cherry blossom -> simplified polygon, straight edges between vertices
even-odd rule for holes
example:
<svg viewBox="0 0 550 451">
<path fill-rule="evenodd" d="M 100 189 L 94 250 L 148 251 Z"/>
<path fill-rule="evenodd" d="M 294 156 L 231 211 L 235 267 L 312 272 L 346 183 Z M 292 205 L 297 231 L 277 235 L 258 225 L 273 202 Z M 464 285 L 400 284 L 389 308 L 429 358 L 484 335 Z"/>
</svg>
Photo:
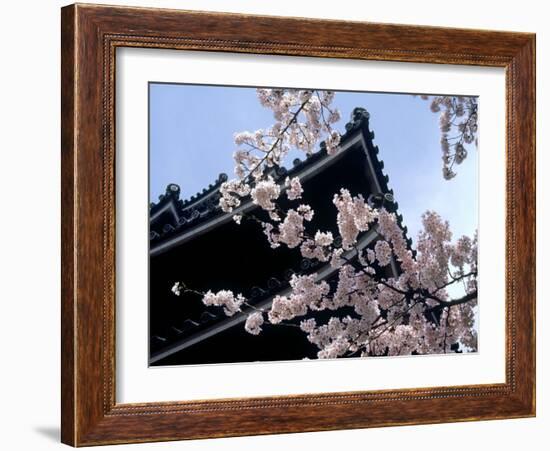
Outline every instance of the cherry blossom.
<svg viewBox="0 0 550 451">
<path fill-rule="evenodd" d="M 284 320 L 290 320 L 296 317 L 305 315 L 310 310 L 318 310 L 318 307 L 324 296 L 328 294 L 330 287 L 326 281 L 316 282 L 316 275 L 309 275 L 299 276 L 293 275 L 290 281 L 290 285 L 292 289 L 292 293 L 287 296 L 276 295 L 273 302 L 268 314 L 269 321 L 273 324 L 277 324 Z"/>
<path fill-rule="evenodd" d="M 375 252 L 376 258 L 381 266 L 385 266 L 390 264 L 392 255 L 390 244 L 386 241 L 378 241 L 375 246 Z"/>
<path fill-rule="evenodd" d="M 260 206 L 263 209 L 267 211 L 271 211 L 275 209 L 274 201 L 279 197 L 280 193 L 280 186 L 274 182 L 273 178 L 269 176 L 264 180 L 259 180 L 251 191 L 251 195 L 253 203 Z"/>
<path fill-rule="evenodd" d="M 264 322 L 263 314 L 260 312 L 256 312 L 249 314 L 245 323 L 245 330 L 249 333 L 253 335 L 257 335 L 262 331 L 261 327 Z"/>
<path fill-rule="evenodd" d="M 220 186 L 220 190 L 221 198 L 219 203 L 221 208 L 224 212 L 231 212 L 236 207 L 241 206 L 241 198 L 247 196 L 250 192 L 250 186 L 244 182 L 240 180 L 230 180 L 225 182 Z"/>
<path fill-rule="evenodd" d="M 172 287 L 171 290 L 176 296 L 180 296 L 182 290 L 182 286 L 180 282 L 176 282 Z"/>
<path fill-rule="evenodd" d="M 341 187 L 333 196 L 335 237 L 332 232 L 312 229 L 311 222 L 315 214 L 310 205 L 300 202 L 304 191 L 300 179 L 287 177 L 284 181 L 273 179 L 273 168 L 281 166 L 291 148 L 309 155 L 323 138 L 328 155 L 338 152 L 340 134 L 331 128 L 341 115 L 332 105 L 334 92 L 285 89 L 257 89 L 260 104 L 273 112 L 274 124 L 269 128 L 235 134 L 234 141 L 239 148 L 234 153 L 236 179 L 222 183 L 220 190 L 220 208 L 228 214 L 245 202 L 252 202 L 263 215 L 257 217 L 248 213 L 233 214 L 233 219 L 238 225 L 245 217 L 257 221 L 274 252 L 281 247 L 291 249 L 301 257 L 317 262 L 333 272 L 326 280 L 316 272 L 291 275 L 288 290 L 273 297 L 267 307 L 259 309 L 243 296 L 227 290 L 202 292 L 194 291 L 178 281 L 171 289 L 176 296 L 186 291 L 199 295 L 205 305 L 222 309 L 227 316 L 246 315 L 244 329 L 252 335 L 259 335 L 264 325 L 295 325 L 318 350 L 317 358 L 444 353 L 459 349 L 477 351 L 476 313 L 477 309 L 477 233 L 472 238 L 463 236 L 453 241 L 450 225 L 437 212 L 427 211 L 422 216 L 422 227 L 412 248 L 394 212 L 384 207 L 374 208 L 361 196 Z M 440 113 L 444 178 L 454 178 L 453 166 L 461 164 L 468 155 L 465 146 L 477 141 L 477 99 L 464 97 L 433 97 L 431 104 L 432 111 Z M 361 249 L 361 239 L 367 233 L 375 233 L 374 243 Z M 449 135 L 456 127 L 461 134 L 456 140 Z M 318 312 L 329 312 L 329 316 L 317 317 Z M 282 203 L 281 192 L 286 192 L 286 200 Z"/>
<path fill-rule="evenodd" d="M 224 313 L 229 316 L 233 316 L 237 312 L 241 311 L 241 306 L 245 300 L 241 294 L 235 295 L 232 291 L 226 290 L 222 290 L 215 293 L 208 291 L 202 299 L 203 303 L 208 306 L 216 306 L 223 307 Z"/>
<path fill-rule="evenodd" d="M 449 180 L 455 177 L 457 173 L 453 170 L 454 165 L 461 165 L 466 158 L 468 153 L 466 146 L 472 144 L 477 148 L 478 136 L 478 103 L 476 97 L 450 96 L 430 96 L 422 95 L 422 99 L 431 101 L 430 106 L 431 111 L 440 114 L 439 123 L 441 134 L 442 161 L 443 161 L 442 171 L 444 179 Z"/>
<path fill-rule="evenodd" d="M 394 214 L 381 208 L 369 223 L 382 236 L 368 255 L 366 264 L 343 259 L 344 249 L 335 245 L 331 232 L 317 231 L 312 238 L 301 241 L 323 250 L 320 260 L 339 259 L 336 284 L 317 279 L 317 273 L 291 276 L 289 294 L 275 296 L 266 312 L 253 312 L 246 317 L 245 329 L 253 335 L 261 334 L 261 326 L 267 322 L 276 325 L 299 320 L 298 326 L 307 336 L 308 340 L 319 348 L 317 358 L 335 358 L 345 356 L 404 355 L 414 353 L 452 352 L 451 346 L 458 343 L 466 349 L 477 350 L 477 334 L 474 326 L 477 294 L 476 277 L 477 246 L 475 238 L 461 237 L 453 244 L 449 224 L 434 212 L 427 212 L 422 216 L 423 229 L 419 234 L 417 242 L 417 256 L 413 257 Z M 205 305 L 225 306 L 227 314 L 235 314 L 247 300 L 226 290 L 214 294 L 209 292 L 202 298 Z M 285 219 L 289 224 L 299 217 L 297 230 L 278 232 L 276 236 L 277 243 L 292 247 L 299 242 L 304 231 L 304 218 L 297 210 L 289 210 Z M 393 258 L 407 269 L 395 277 L 380 278 L 371 264 L 388 265 Z M 467 288 L 462 298 L 450 299 L 446 289 L 452 283 L 464 283 Z M 363 208 L 345 210 L 353 223 L 365 224 Z M 319 324 L 309 315 L 326 310 L 335 313 L 326 323 Z M 352 308 L 354 315 L 337 316 L 343 308 Z M 354 198 L 341 193 L 348 204 L 353 206 Z"/>
<path fill-rule="evenodd" d="M 367 231 L 371 223 L 376 217 L 376 213 L 365 201 L 361 195 L 353 197 L 347 189 L 342 188 L 339 194 L 334 194 L 333 202 L 338 211 L 337 218 L 338 229 L 342 238 L 342 247 L 348 250 L 355 242 L 360 232 Z"/>
<path fill-rule="evenodd" d="M 269 227 L 263 231 L 268 230 L 270 235 L 270 240 L 276 243 L 284 243 L 290 248 L 294 248 L 300 245 L 304 239 L 304 229 L 305 231 L 304 221 L 311 221 L 313 214 L 311 207 L 301 204 L 297 210 L 289 209 L 284 220 L 278 227 L 278 233 L 274 233 L 272 228 Z"/>
<path fill-rule="evenodd" d="M 300 181 L 298 177 L 293 177 L 291 180 L 288 176 L 285 181 L 285 186 L 288 188 L 286 193 L 289 200 L 293 200 L 300 199 L 303 192 L 303 189 L 301 185 Z"/>
</svg>

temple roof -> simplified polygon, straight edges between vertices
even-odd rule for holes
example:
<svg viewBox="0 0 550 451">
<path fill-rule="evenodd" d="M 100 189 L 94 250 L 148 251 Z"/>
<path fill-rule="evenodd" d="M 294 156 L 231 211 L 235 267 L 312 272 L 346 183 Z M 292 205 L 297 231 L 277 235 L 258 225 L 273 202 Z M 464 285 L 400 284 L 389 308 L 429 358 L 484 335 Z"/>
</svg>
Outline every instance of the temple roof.
<svg viewBox="0 0 550 451">
<path fill-rule="evenodd" d="M 184 268 L 187 257 L 191 262 L 201 247 L 189 248 L 192 243 L 210 243 L 219 233 L 209 234 L 219 227 L 226 227 L 233 222 L 230 214 L 222 212 L 218 205 L 220 185 L 228 178 L 222 173 L 213 183 L 203 190 L 187 199 L 180 199 L 180 187 L 170 183 L 157 204 L 151 204 L 150 212 L 151 232 L 151 258 L 161 258 L 164 263 L 160 266 L 155 266 L 156 283 L 161 283 L 162 293 L 166 293 L 177 278 L 173 274 L 180 260 Z M 396 213 L 399 224 L 406 235 L 407 231 L 388 183 L 390 178 L 384 173 L 384 162 L 378 158 L 379 150 L 373 143 L 374 133 L 369 128 L 369 114 L 365 109 L 355 108 L 340 141 L 340 150 L 333 155 L 328 155 L 323 142 L 318 151 L 302 160 L 295 159 L 291 168 L 278 168 L 271 174 L 279 183 L 283 183 L 287 176 L 298 176 L 302 180 L 323 184 L 322 178 L 316 176 L 323 173 L 344 175 L 346 181 L 351 177 L 368 179 L 368 190 L 363 192 L 371 205 L 378 207 L 382 206 Z M 229 318 L 214 308 L 201 307 L 187 311 L 183 314 L 171 311 L 166 318 L 166 325 L 152 329 L 150 363 L 160 362 L 175 353 L 182 352 L 222 334 L 242 323 L 248 315 L 246 311 Z M 284 266 L 273 267 L 260 278 L 254 279 L 244 294 L 253 305 L 266 307 L 276 295 L 283 295 L 289 288 L 289 280 L 293 274 L 317 273 L 320 279 L 329 280 L 336 275 L 329 265 L 315 260 L 297 258 Z M 372 245 L 379 237 L 374 229 L 363 235 L 358 244 L 359 250 Z M 342 167 L 336 165 L 345 160 L 345 165 L 363 161 L 367 171 L 342 172 Z M 164 308 L 167 301 L 164 294 L 151 307 Z M 239 208 L 259 208 L 245 198 Z M 250 236 L 240 225 L 240 233 L 245 235 L 234 237 L 237 241 Z M 399 272 L 398 262 L 392 261 L 391 271 L 394 275 Z M 412 241 L 407 239 L 408 246 L 412 249 Z M 205 254 L 201 259 L 209 257 Z"/>
<path fill-rule="evenodd" d="M 201 191 L 186 199 L 180 199 L 181 190 L 179 186 L 173 183 L 168 185 L 164 194 L 160 194 L 158 203 L 150 203 L 150 234 L 151 248 L 177 235 L 192 229 L 213 218 L 224 215 L 231 216 L 222 212 L 219 206 L 219 200 L 221 196 L 219 190 L 222 183 L 228 180 L 227 174 L 222 173 L 210 184 Z M 345 133 L 341 136 L 340 147 L 345 149 L 346 143 L 357 136 L 360 131 L 370 155 L 377 181 L 380 187 L 380 192 L 373 195 L 368 201 L 378 206 L 383 203 L 393 204 L 392 209 L 397 212 L 398 205 L 393 198 L 393 190 L 388 187 L 389 177 L 384 172 L 384 162 L 378 158 L 379 150 L 373 142 L 375 134 L 369 128 L 369 113 L 363 108 L 354 108 L 350 120 L 345 126 Z M 277 167 L 272 170 L 271 175 L 279 183 L 283 183 L 287 176 L 298 176 L 306 171 L 314 165 L 330 159 L 324 140 L 320 145 L 318 151 L 309 155 L 304 159 L 294 159 L 292 167 Z M 407 229 L 403 224 L 403 217 L 398 214 L 398 221 L 406 233 Z M 243 203 L 247 202 L 246 198 Z"/>
</svg>

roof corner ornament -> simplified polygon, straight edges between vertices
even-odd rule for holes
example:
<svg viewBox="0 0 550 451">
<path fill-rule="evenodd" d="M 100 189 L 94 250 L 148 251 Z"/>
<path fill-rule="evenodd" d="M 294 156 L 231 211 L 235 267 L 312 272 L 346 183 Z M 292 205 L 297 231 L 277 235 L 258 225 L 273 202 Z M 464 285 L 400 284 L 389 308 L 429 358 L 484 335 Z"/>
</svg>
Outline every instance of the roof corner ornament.
<svg viewBox="0 0 550 451">
<path fill-rule="evenodd" d="M 357 107 L 355 108 L 354 108 L 351 114 L 350 120 L 355 121 L 360 121 L 364 119 L 369 119 L 370 115 L 366 109 L 361 107 Z"/>
<path fill-rule="evenodd" d="M 364 108 L 360 107 L 355 107 L 350 116 L 350 121 L 345 125 L 346 131 L 350 131 L 359 127 L 364 121 L 369 121 L 370 115 L 368 111 Z"/>
<path fill-rule="evenodd" d="M 181 191 L 180 186 L 174 183 L 172 183 L 168 185 L 166 189 L 166 196 L 172 196 L 178 199 Z"/>
</svg>

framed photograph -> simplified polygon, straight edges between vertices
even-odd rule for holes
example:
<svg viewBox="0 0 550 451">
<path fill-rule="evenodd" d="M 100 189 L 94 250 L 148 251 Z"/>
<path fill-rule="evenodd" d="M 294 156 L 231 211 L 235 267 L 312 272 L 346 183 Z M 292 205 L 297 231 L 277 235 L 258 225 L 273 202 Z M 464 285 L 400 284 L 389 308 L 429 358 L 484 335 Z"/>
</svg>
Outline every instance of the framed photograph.
<svg viewBox="0 0 550 451">
<path fill-rule="evenodd" d="M 77 4 L 62 10 L 62 442 L 76 446 L 523 417 L 535 416 L 535 38 L 534 34 Z"/>
</svg>

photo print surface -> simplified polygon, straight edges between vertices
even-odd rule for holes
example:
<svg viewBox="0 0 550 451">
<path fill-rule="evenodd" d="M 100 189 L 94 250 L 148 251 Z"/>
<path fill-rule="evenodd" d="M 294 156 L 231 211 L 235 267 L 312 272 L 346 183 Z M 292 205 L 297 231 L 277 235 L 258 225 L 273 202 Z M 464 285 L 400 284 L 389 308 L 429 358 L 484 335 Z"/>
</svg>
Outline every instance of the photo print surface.
<svg viewBox="0 0 550 451">
<path fill-rule="evenodd" d="M 466 354 L 478 351 L 477 284 L 478 174 L 478 98 L 449 94 L 410 94 L 316 90 L 297 88 L 214 86 L 150 82 L 149 87 L 149 366 L 156 366 L 348 358 L 441 354 Z"/>
</svg>

